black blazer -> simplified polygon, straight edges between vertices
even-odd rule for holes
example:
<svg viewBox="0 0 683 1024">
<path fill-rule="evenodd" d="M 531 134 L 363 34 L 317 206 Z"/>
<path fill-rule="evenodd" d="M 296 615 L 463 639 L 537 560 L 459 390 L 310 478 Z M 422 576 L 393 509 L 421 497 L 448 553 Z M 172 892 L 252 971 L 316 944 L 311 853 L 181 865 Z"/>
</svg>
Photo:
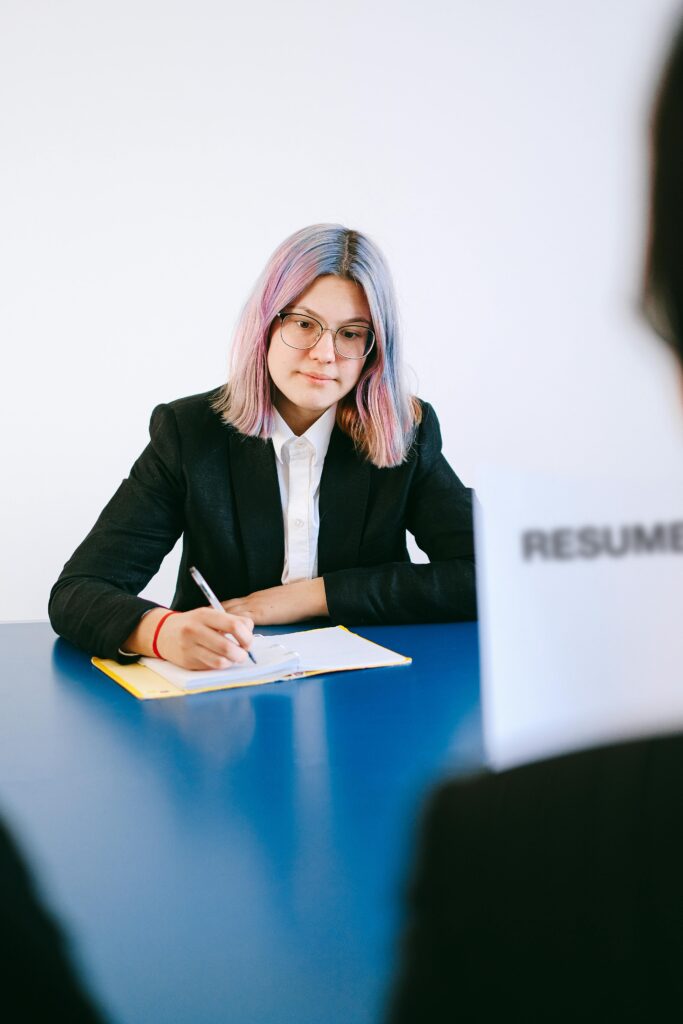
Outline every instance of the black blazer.
<svg viewBox="0 0 683 1024">
<path fill-rule="evenodd" d="M 49 613 L 54 630 L 89 652 L 114 658 L 145 610 L 156 605 L 138 596 L 182 533 L 183 553 L 172 608 L 186 611 L 206 603 L 187 570 L 196 563 L 221 601 L 280 584 L 284 561 L 284 532 L 273 442 L 244 436 L 222 421 L 211 406 L 216 390 L 156 407 L 150 422 L 151 441 L 66 566 L 50 594 Z M 430 405 L 422 403 L 423 418 L 406 462 L 395 468 L 379 469 L 357 454 L 349 437 L 334 427 L 321 478 L 318 571 L 323 576 L 330 617 L 334 623 L 389 623 L 470 619 L 476 617 L 471 492 L 459 481 L 442 454 L 438 421 Z M 406 547 L 406 528 L 431 560 L 431 564 L 411 564 Z"/>
<path fill-rule="evenodd" d="M 683 735 L 591 750 L 468 781 L 453 782 L 442 787 L 431 800 L 423 826 L 417 866 L 413 880 L 401 968 L 388 1015 L 391 1024 L 497 1021 L 663 1021 L 680 1019 L 683 1005 Z"/>
</svg>

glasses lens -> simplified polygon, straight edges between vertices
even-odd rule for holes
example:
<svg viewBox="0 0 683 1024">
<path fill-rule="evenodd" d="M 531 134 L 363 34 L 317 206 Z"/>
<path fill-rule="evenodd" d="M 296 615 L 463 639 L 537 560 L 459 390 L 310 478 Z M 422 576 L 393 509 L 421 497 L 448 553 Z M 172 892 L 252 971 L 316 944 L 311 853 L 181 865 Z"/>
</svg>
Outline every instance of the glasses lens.
<svg viewBox="0 0 683 1024">
<path fill-rule="evenodd" d="M 360 325 L 352 325 L 341 328 L 337 331 L 335 341 L 336 347 L 339 354 L 348 358 L 361 358 L 368 354 L 372 348 L 374 341 L 374 335 L 371 330 Z"/>
<path fill-rule="evenodd" d="M 320 326 L 313 320 L 297 314 L 288 314 L 283 317 L 281 327 L 282 337 L 286 344 L 294 348 L 306 349 L 314 346 L 320 336 Z"/>
</svg>

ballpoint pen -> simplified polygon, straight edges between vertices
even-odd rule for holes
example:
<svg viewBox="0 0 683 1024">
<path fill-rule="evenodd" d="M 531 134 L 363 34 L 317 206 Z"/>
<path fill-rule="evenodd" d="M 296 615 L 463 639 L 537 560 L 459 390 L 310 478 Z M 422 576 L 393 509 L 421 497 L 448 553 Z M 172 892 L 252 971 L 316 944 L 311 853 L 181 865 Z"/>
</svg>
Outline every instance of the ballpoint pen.
<svg viewBox="0 0 683 1024">
<path fill-rule="evenodd" d="M 202 575 L 196 567 L 190 566 L 189 571 L 193 579 L 208 601 L 213 608 L 220 611 L 224 611 L 220 602 Z M 256 660 L 251 651 L 247 650 L 247 653 L 252 663 L 257 664 Z M 237 644 L 237 642 L 231 634 L 227 633 L 225 634 L 233 643 Z"/>
</svg>

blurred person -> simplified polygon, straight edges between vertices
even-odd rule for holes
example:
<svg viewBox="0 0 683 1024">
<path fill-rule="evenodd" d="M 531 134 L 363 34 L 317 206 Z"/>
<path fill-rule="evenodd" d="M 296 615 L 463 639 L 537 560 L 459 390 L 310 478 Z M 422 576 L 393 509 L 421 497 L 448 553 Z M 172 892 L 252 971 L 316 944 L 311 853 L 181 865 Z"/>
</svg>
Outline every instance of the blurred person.
<svg viewBox="0 0 683 1024">
<path fill-rule="evenodd" d="M 21 855 L 5 826 L 0 821 L 0 1002 L 5 1020 L 15 1022 L 33 1022 L 57 1019 L 74 1024 L 104 1024 L 105 1019 L 84 990 L 71 961 L 68 946 L 59 926 L 40 898 Z"/>
<path fill-rule="evenodd" d="M 683 1011 L 683 735 L 672 735 L 583 751 L 493 774 L 443 784 L 430 799 L 423 822 L 398 975 L 387 1012 L 390 1024 L 504 1020 L 657 1021 L 680 1019 Z M 652 126 L 652 184 L 644 304 L 649 321 L 674 349 L 683 368 L 683 26 L 674 44 L 657 96 Z"/>
</svg>

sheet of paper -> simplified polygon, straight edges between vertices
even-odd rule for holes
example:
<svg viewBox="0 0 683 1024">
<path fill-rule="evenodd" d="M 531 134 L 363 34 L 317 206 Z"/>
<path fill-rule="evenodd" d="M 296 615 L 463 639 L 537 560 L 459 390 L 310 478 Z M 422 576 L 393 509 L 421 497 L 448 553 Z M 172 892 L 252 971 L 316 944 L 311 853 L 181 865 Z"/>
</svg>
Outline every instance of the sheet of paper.
<svg viewBox="0 0 683 1024">
<path fill-rule="evenodd" d="M 410 659 L 365 639 L 341 627 L 327 627 L 286 634 L 270 638 L 298 652 L 300 660 L 301 671 L 334 671 L 398 665 L 408 663 Z"/>
<path fill-rule="evenodd" d="M 477 478 L 476 537 L 484 734 L 492 766 L 502 768 L 597 744 L 683 728 L 683 481 L 626 484 L 615 481 L 583 481 L 490 467 Z"/>
</svg>

